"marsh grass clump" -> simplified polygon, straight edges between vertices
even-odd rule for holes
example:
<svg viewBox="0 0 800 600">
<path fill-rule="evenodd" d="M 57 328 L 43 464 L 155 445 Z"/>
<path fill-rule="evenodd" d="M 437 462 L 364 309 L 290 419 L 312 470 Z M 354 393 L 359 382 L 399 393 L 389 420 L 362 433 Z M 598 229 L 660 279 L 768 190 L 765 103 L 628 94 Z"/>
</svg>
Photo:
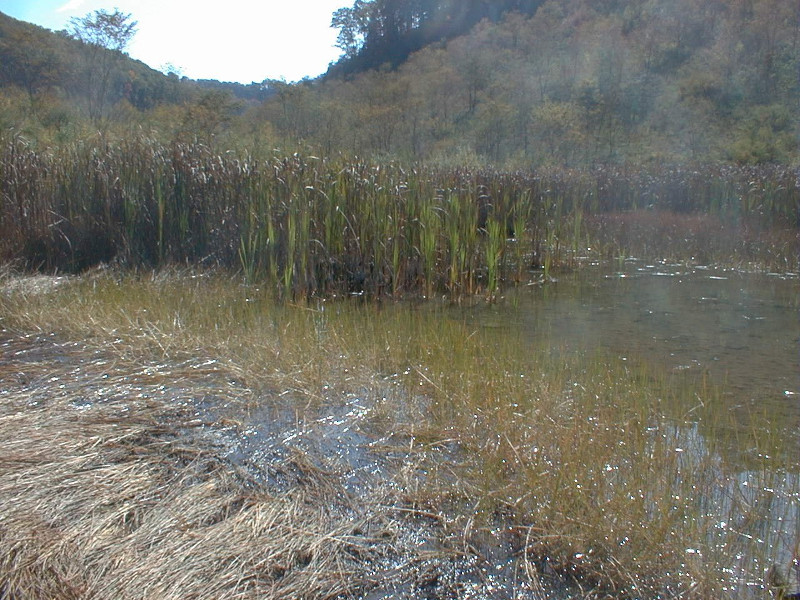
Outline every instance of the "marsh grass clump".
<svg viewBox="0 0 800 600">
<path fill-rule="evenodd" d="M 722 392 L 705 381 L 676 380 L 650 366 L 611 357 L 561 354 L 511 333 L 497 337 L 436 304 L 378 305 L 341 301 L 294 305 L 275 301 L 272 295 L 221 273 L 171 272 L 133 275 L 104 272 L 49 288 L 4 287 L 0 312 L 5 330 L 51 332 L 112 353 L 112 363 L 93 362 L 104 391 L 149 381 L 157 387 L 170 377 L 190 390 L 200 376 L 228 380 L 231 418 L 240 420 L 265 397 L 286 397 L 293 419 L 299 420 L 352 393 L 373 406 L 367 427 L 377 453 L 406 457 L 386 475 L 394 491 L 379 503 L 392 513 L 434 520 L 447 547 L 479 556 L 490 540 L 505 539 L 530 582 L 557 576 L 576 585 L 582 596 L 721 598 L 748 598 L 748 589 L 765 590 L 764 574 L 792 541 L 793 505 L 800 492 L 795 442 L 753 418 L 749 428 L 736 424 L 717 396 Z M 197 586 L 218 576 L 216 591 L 267 582 L 286 592 L 294 574 L 313 577 L 320 595 L 343 592 L 343 573 L 356 572 L 362 540 L 351 539 L 336 516 L 318 511 L 329 500 L 312 490 L 332 483 L 324 478 L 297 496 L 266 495 L 219 461 L 209 446 L 189 444 L 173 425 L 183 422 L 179 406 L 137 389 L 138 398 L 107 402 L 79 400 L 68 392 L 54 398 L 34 395 L 34 383 L 5 396 L 2 412 L 8 451 L 0 497 L 14 509 L 3 513 L 5 526 L 19 528 L 5 540 L 24 539 L 32 518 L 25 507 L 40 506 L 49 531 L 64 543 L 38 561 L 31 546 L 4 550 L 5 586 L 45 585 L 44 581 L 73 581 L 117 594 L 129 583 L 107 581 L 101 556 L 114 556 L 129 567 L 130 586 L 148 584 L 155 594 L 168 589 L 161 565 L 191 548 L 194 556 L 210 557 L 206 569 L 187 557 L 186 572 L 197 573 Z M 90 496 L 106 499 L 91 512 L 95 524 L 131 530 L 120 549 L 104 536 L 85 541 L 84 511 Z M 275 540 L 266 556 L 253 554 L 252 543 L 262 544 L 262 535 Z M 154 361 L 162 370 L 139 369 L 124 377 L 126 366 Z M 177 596 L 196 589 L 173 581 Z M 297 539 L 283 536 L 299 527 L 305 533 Z M 236 564 L 237 582 L 222 565 Z M 99 376 L 115 364 L 110 382 Z M 35 503 L 16 501 L 24 496 L 38 498 Z M 170 373 L 167 365 L 185 365 Z"/>
<path fill-rule="evenodd" d="M 251 475 L 217 456 L 201 424 L 189 412 L 190 406 L 176 403 L 176 371 L 154 365 L 140 373 L 94 364 L 60 370 L 50 365 L 32 363 L 27 379 L 12 385 L 14 375 L 3 365 L 4 390 L 0 424 L 4 439 L 0 493 L 0 593 L 7 598 L 184 598 L 188 596 L 257 598 L 328 597 L 359 589 L 366 583 L 355 574 L 354 549 L 369 553 L 370 540 L 363 536 L 351 536 L 359 517 L 322 472 L 290 460 L 274 469 L 303 470 L 303 486 L 284 493 L 273 493 L 254 482 Z M 158 395 L 165 385 L 175 386 L 169 396 Z M 59 382 L 52 386 L 36 381 L 39 376 Z M 192 376 L 191 369 L 183 375 L 183 385 Z"/>
<path fill-rule="evenodd" d="M 555 357 L 523 349 L 513 341 L 489 339 L 466 327 L 452 340 L 452 323 L 445 334 L 440 327 L 428 339 L 425 358 L 409 377 L 428 389 L 427 420 L 416 425 L 415 434 L 432 448 L 454 446 L 458 449 L 449 461 L 419 501 L 430 508 L 448 501 L 461 529 L 473 531 L 476 539 L 515 527 L 526 555 L 544 570 L 552 569 L 575 577 L 587 589 L 603 590 L 617 597 L 747 597 L 747 587 L 764 588 L 763 574 L 777 556 L 784 556 L 796 533 L 796 517 L 791 506 L 800 491 L 794 441 L 755 427 L 741 444 L 767 458 L 760 464 L 738 465 L 736 457 L 721 451 L 718 442 L 732 425 L 713 387 L 674 383 L 646 367 L 601 357 Z"/>
</svg>

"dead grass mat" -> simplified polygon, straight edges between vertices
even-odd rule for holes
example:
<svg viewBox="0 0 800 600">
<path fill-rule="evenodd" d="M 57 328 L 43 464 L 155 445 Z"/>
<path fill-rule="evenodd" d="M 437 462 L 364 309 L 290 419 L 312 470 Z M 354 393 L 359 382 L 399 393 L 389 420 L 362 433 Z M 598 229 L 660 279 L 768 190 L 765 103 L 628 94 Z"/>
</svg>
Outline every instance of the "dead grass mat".
<svg viewBox="0 0 800 600">
<path fill-rule="evenodd" d="M 283 465 L 285 469 L 303 470 L 303 484 L 281 494 L 272 494 L 217 456 L 203 439 L 202 428 L 174 398 L 147 393 L 146 385 L 119 373 L 101 375 L 71 363 L 60 365 L 43 359 L 22 364 L 5 361 L 0 371 L 0 597 L 8 599 L 29 598 L 327 598 L 358 590 L 364 583 L 355 566 L 369 550 L 370 538 L 353 534 L 358 514 L 325 474 L 308 465 Z"/>
</svg>

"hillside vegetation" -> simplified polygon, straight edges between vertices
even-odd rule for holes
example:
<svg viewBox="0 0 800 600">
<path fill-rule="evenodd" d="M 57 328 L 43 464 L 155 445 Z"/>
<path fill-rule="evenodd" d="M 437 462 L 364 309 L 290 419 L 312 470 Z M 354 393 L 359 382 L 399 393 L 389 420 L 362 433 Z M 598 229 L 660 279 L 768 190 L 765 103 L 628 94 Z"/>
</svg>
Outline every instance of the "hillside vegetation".
<svg viewBox="0 0 800 600">
<path fill-rule="evenodd" d="M 195 81 L 183 77 L 173 68 L 165 75 L 117 50 L 81 41 L 68 31 L 53 32 L 12 18 L 0 12 L 0 134 L 18 136 L 41 145 L 57 144 L 84 138 L 99 131 L 128 137 L 133 129 L 175 138 L 184 137 L 194 138 L 198 127 L 216 134 L 204 114 L 210 106 L 216 120 L 226 121 L 227 116 L 268 97 L 270 91 L 260 84 L 245 85 L 213 81 Z"/>
<path fill-rule="evenodd" d="M 596 162 L 721 161 L 752 163 L 795 161 L 797 154 L 796 119 L 800 18 L 797 4 L 780 0 L 740 1 L 655 0 L 626 2 L 567 0 L 544 2 L 533 12 L 507 11 L 500 20 L 483 19 L 466 35 L 426 46 L 395 69 L 382 46 L 367 39 L 353 60 L 377 63 L 376 55 L 385 58 L 385 67 L 340 80 L 330 78 L 323 85 L 294 90 L 292 101 L 275 99 L 262 114 L 287 137 L 313 140 L 327 150 L 344 147 L 355 152 L 376 152 L 418 159 L 445 158 L 458 164 L 468 160 L 523 167 L 545 163 L 577 165 Z"/>
<path fill-rule="evenodd" d="M 128 137 L 131 126 L 165 142 L 177 139 L 240 147 L 365 156 L 449 164 L 529 168 L 545 164 L 576 166 L 608 162 L 641 164 L 671 162 L 797 163 L 798 154 L 796 100 L 800 91 L 800 9 L 796 3 L 779 0 L 644 0 L 591 2 L 587 0 L 476 2 L 362 0 L 333 14 L 343 55 L 324 77 L 292 84 L 270 81 L 244 86 L 193 82 L 173 74 L 166 76 L 128 58 L 115 69 L 103 129 Z M 86 87 L 81 79 L 80 42 L 0 16 L 0 127 L 36 140 L 54 141 L 87 134 L 98 126 L 87 127 Z"/>
</svg>

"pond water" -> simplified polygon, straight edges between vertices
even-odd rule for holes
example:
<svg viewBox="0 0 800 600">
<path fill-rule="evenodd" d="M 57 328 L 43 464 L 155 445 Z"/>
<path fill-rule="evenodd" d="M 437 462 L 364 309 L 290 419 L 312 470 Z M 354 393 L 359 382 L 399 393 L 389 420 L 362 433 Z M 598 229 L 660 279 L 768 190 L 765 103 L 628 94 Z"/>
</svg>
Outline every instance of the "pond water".
<svg viewBox="0 0 800 600">
<path fill-rule="evenodd" d="M 723 400 L 732 408 L 756 409 L 772 421 L 784 423 L 794 431 L 800 428 L 800 280 L 796 274 L 760 274 L 680 265 L 652 264 L 630 259 L 620 268 L 594 266 L 544 285 L 511 290 L 500 304 L 469 307 L 469 318 L 482 327 L 521 332 L 528 339 L 550 344 L 554 352 L 583 353 L 602 352 L 665 369 L 676 378 L 704 377 L 724 388 Z"/>
<path fill-rule="evenodd" d="M 800 515 L 798 461 L 800 452 L 800 279 L 797 274 L 766 274 L 629 260 L 613 267 L 598 265 L 559 277 L 558 281 L 512 290 L 496 305 L 477 304 L 465 310 L 473 325 L 515 335 L 552 349 L 553 353 L 607 354 L 665 372 L 676 381 L 706 381 L 718 386 L 722 394 L 714 395 L 732 414 L 730 434 L 718 431 L 727 441 L 714 447 L 723 451 L 731 477 L 713 493 L 712 505 L 723 514 L 733 498 L 747 498 L 750 504 L 759 493 L 768 492 L 772 503 L 768 517 L 752 533 L 758 544 L 765 545 L 778 564 L 788 564 L 800 545 Z M 758 427 L 783 440 L 772 468 L 778 468 L 769 484 L 764 482 L 763 459 L 743 432 L 749 432 Z M 763 594 L 762 582 L 742 579 L 732 584 L 732 598 Z M 683 435 L 688 438 L 685 446 L 701 454 L 707 450 L 703 430 L 687 424 Z M 749 561 L 748 552 L 724 547 L 720 551 L 731 556 L 730 580 L 737 581 L 735 561 Z M 800 593 L 800 573 L 795 573 L 794 585 Z M 731 523 L 719 522 L 720 531 L 732 527 Z M 750 565 L 750 572 L 760 571 Z"/>
</svg>

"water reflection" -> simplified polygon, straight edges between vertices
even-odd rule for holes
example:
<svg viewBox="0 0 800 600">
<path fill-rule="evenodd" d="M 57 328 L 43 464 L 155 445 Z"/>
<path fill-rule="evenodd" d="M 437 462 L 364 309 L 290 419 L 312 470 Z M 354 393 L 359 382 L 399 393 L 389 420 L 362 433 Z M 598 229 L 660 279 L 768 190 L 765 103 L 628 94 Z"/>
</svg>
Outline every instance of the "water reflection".
<svg viewBox="0 0 800 600">
<path fill-rule="evenodd" d="M 765 574 L 772 568 L 779 568 L 787 575 L 800 541 L 800 474 L 781 470 L 750 470 L 730 471 L 721 463 L 701 481 L 694 481 L 691 464 L 699 457 L 713 454 L 697 424 L 673 429 L 669 432 L 685 451 L 685 464 L 680 464 L 696 492 L 697 512 L 695 518 L 713 525 L 704 529 L 707 536 L 706 556 L 701 557 L 711 564 L 720 565 L 723 588 L 733 598 L 763 597 L 766 583 Z M 702 554 L 699 549 L 687 549 L 687 553 Z"/>
</svg>

